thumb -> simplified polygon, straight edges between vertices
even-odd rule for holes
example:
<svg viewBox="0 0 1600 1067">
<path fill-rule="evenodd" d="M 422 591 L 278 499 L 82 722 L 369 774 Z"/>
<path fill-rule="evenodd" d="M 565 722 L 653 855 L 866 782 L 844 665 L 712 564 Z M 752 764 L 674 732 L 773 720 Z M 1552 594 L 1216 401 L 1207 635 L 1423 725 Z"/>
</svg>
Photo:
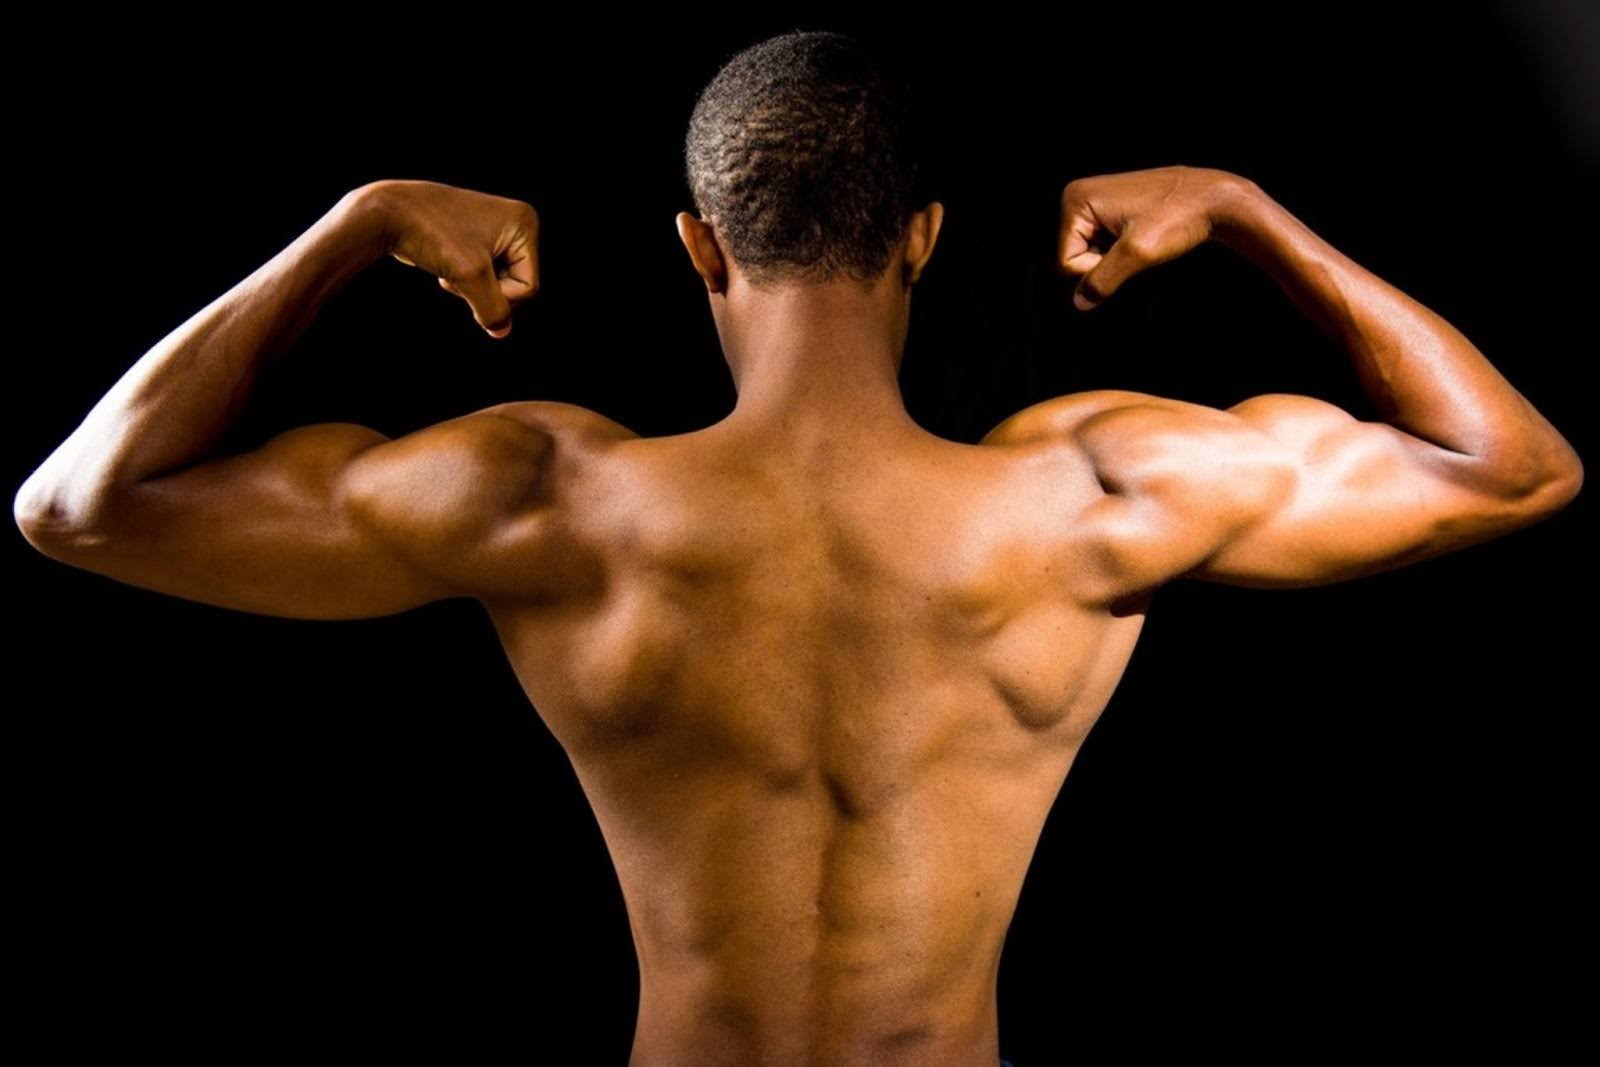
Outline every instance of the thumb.
<svg viewBox="0 0 1600 1067">
<path fill-rule="evenodd" d="M 509 335 L 511 327 L 511 308 L 491 261 L 486 257 L 471 271 L 453 280 L 450 288 L 467 301 L 479 326 L 498 339 Z"/>
<path fill-rule="evenodd" d="M 1089 310 L 1104 302 L 1130 277 L 1143 268 L 1144 264 L 1132 251 L 1124 233 L 1096 262 L 1082 264 L 1090 267 L 1079 282 L 1073 296 L 1074 304 L 1081 310 Z M 1081 262 L 1088 257 L 1079 257 Z"/>
</svg>

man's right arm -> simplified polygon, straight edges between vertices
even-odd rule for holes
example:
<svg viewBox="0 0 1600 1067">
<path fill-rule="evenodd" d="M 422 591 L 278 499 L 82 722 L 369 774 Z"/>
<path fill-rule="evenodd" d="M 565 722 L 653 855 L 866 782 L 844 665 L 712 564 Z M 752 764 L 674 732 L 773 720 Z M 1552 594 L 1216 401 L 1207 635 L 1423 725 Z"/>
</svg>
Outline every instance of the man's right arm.
<svg viewBox="0 0 1600 1067">
<path fill-rule="evenodd" d="M 1343 344 L 1383 421 L 1361 421 L 1324 400 L 1270 393 L 1221 409 L 1118 390 L 1055 401 L 1054 426 L 1088 456 L 1106 492 L 1082 516 L 1085 535 L 1124 589 L 1146 588 L 1182 576 L 1264 588 L 1318 585 L 1386 570 L 1477 543 L 1539 521 L 1569 504 L 1583 483 L 1583 464 L 1567 440 L 1448 322 L 1333 249 L 1250 181 L 1222 172 L 1176 167 L 1205 210 L 1204 232 L 1264 268 L 1304 313 Z M 1103 257 L 1064 237 L 1063 269 L 1085 275 L 1080 289 L 1102 300 L 1133 272 L 1182 253 L 1197 227 L 1192 218 L 1161 218 L 1163 212 L 1185 212 L 1181 196 L 1154 195 L 1135 184 L 1126 196 L 1114 175 L 1080 184 L 1064 205 L 1063 234 L 1091 235 L 1102 217 L 1113 219 L 1118 241 Z"/>
</svg>

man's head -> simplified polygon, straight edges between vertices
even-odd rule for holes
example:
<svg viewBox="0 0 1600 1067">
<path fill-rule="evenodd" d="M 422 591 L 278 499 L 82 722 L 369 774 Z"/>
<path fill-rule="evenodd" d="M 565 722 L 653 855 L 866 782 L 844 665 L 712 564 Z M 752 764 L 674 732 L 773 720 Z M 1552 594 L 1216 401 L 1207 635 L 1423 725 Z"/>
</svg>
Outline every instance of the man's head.
<svg viewBox="0 0 1600 1067">
<path fill-rule="evenodd" d="M 721 257 L 729 257 L 754 287 L 848 279 L 869 285 L 894 265 L 907 285 L 914 282 L 932 248 L 943 206 L 925 201 L 928 177 L 921 118 L 909 86 L 854 39 L 840 33 L 793 31 L 750 46 L 729 60 L 702 92 L 692 112 L 685 144 L 686 177 L 700 218 L 680 213 L 679 233 L 709 284 L 717 273 Z"/>
</svg>

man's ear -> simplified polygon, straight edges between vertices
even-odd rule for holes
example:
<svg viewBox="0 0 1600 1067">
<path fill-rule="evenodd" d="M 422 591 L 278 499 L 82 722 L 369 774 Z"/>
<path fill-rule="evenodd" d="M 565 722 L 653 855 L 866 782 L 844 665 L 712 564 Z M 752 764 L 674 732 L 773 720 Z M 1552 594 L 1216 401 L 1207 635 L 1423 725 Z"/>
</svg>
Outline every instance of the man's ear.
<svg viewBox="0 0 1600 1067">
<path fill-rule="evenodd" d="M 680 211 L 675 218 L 678 234 L 688 252 L 695 270 L 702 277 L 711 293 L 725 292 L 727 285 L 727 274 L 726 265 L 712 228 L 709 224 L 687 211 Z"/>
<path fill-rule="evenodd" d="M 942 223 L 944 206 L 938 201 L 931 201 L 923 209 L 913 212 L 908 222 L 903 265 L 903 281 L 908 286 L 915 284 L 919 279 L 933 251 Z"/>
</svg>

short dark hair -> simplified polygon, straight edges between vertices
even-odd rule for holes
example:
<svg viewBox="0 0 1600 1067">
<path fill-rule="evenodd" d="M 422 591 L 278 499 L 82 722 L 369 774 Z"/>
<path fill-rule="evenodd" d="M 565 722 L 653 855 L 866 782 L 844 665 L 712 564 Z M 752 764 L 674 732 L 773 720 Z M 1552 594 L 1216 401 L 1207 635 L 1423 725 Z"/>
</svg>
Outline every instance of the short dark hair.
<svg viewBox="0 0 1600 1067">
<path fill-rule="evenodd" d="M 842 273 L 864 283 L 881 276 L 913 210 L 922 206 L 927 180 L 923 119 L 909 81 L 854 38 L 837 32 L 796 30 L 761 41 L 732 56 L 702 91 L 691 114 L 685 145 L 686 176 L 697 210 L 713 222 L 730 255 L 756 286 L 768 286 L 790 280 L 830 280 Z"/>
</svg>

